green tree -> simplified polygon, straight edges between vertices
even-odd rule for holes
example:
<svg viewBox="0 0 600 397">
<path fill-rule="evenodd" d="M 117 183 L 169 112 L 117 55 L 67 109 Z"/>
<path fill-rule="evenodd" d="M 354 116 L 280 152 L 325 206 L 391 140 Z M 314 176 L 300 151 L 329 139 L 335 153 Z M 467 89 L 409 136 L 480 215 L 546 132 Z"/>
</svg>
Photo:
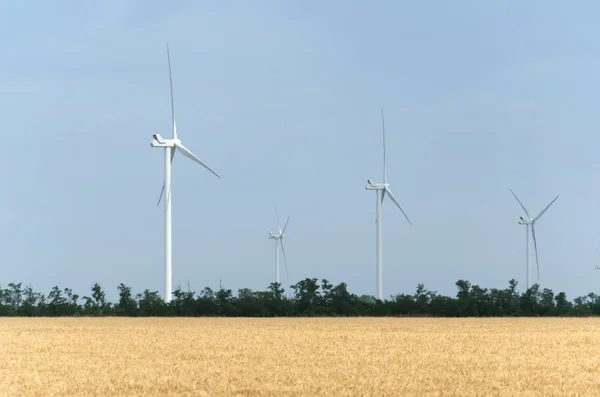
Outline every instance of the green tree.
<svg viewBox="0 0 600 397">
<path fill-rule="evenodd" d="M 19 313 L 19 310 L 22 304 L 23 298 L 22 282 L 16 283 L 18 284 L 13 283 L 9 283 L 7 288 L 5 298 L 6 296 L 6 304 L 10 305 L 14 313 L 17 314 Z"/>
<path fill-rule="evenodd" d="M 40 314 L 40 306 L 43 305 L 43 301 L 40 298 L 40 294 L 33 291 L 32 286 L 30 285 L 24 288 L 23 295 L 23 301 L 20 310 L 20 314 L 24 316 L 36 316 Z"/>
<path fill-rule="evenodd" d="M 541 293 L 539 284 L 536 283 L 531 286 L 525 293 L 521 295 L 520 303 L 520 307 L 523 315 L 528 316 L 535 316 L 539 315 L 540 311 Z"/>
<path fill-rule="evenodd" d="M 459 316 L 465 316 L 476 315 L 471 297 L 471 291 L 470 293 L 471 285 L 469 281 L 463 280 L 458 280 L 455 284 L 458 288 L 457 298 L 458 302 Z"/>
<path fill-rule="evenodd" d="M 219 315 L 226 316 L 237 316 L 238 314 L 233 297 L 232 290 L 221 287 L 215 294 L 215 303 L 217 304 L 218 310 Z"/>
<path fill-rule="evenodd" d="M 63 316 L 70 315 L 73 314 L 68 311 L 69 307 L 67 299 L 63 294 L 63 292 L 58 286 L 54 286 L 48 295 L 48 302 L 46 305 L 46 310 L 45 314 L 52 316 Z"/>
<path fill-rule="evenodd" d="M 119 294 L 119 302 L 117 306 L 115 311 L 116 315 L 121 316 L 135 316 L 138 314 L 138 310 L 137 303 L 132 294 L 131 288 L 122 283 L 117 287 Z"/>
<path fill-rule="evenodd" d="M 538 311 L 540 315 L 545 316 L 549 316 L 554 314 L 555 310 L 555 301 L 554 292 L 550 289 L 544 288 L 541 293 L 541 298 L 539 303 L 539 307 Z"/>
<path fill-rule="evenodd" d="M 171 313 L 177 316 L 196 316 L 196 308 L 195 291 L 185 291 L 178 288 L 173 292 L 173 298 L 170 303 Z"/>
</svg>

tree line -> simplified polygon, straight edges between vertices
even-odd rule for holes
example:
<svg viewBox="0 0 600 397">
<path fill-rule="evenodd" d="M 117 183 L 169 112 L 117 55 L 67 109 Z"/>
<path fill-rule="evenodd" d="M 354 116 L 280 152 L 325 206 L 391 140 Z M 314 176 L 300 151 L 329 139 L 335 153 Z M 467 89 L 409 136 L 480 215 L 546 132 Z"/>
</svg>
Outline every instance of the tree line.
<svg viewBox="0 0 600 397">
<path fill-rule="evenodd" d="M 189 290 L 175 289 L 171 302 L 165 303 L 157 291 L 146 290 L 134 295 L 131 288 L 121 283 L 117 288 L 119 295 L 118 302 L 108 302 L 103 288 L 97 282 L 91 287 L 90 295 L 81 297 L 68 288 L 53 287 L 47 295 L 35 291 L 22 283 L 11 283 L 5 288 L 0 288 L 0 316 L 48 316 L 186 316 L 259 317 L 329 316 L 409 316 L 464 317 L 541 316 L 581 316 L 600 315 L 600 297 L 593 293 L 569 301 L 564 292 L 556 294 L 550 289 L 535 284 L 521 294 L 517 290 L 517 280 L 511 279 L 506 289 L 484 288 L 464 280 L 456 281 L 457 293 L 455 297 L 443 296 L 427 289 L 420 283 L 413 294 L 400 294 L 381 301 L 367 295 L 358 296 L 348 291 L 347 283 L 331 284 L 327 279 L 306 278 L 291 286 L 291 294 L 286 295 L 280 283 L 271 283 L 265 291 L 256 291 L 246 288 L 239 289 L 236 296 L 231 289 L 221 287 L 217 290 L 206 287 L 199 293 Z"/>
</svg>

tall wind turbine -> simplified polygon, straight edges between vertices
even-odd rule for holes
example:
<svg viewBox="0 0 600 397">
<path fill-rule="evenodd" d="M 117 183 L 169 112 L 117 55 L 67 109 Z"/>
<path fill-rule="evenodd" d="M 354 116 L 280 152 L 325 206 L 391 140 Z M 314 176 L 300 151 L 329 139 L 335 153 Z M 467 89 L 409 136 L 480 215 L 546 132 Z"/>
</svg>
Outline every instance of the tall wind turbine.
<svg viewBox="0 0 600 397">
<path fill-rule="evenodd" d="M 275 264 L 276 282 L 280 283 L 279 253 L 279 246 L 281 246 L 281 250 L 283 255 L 286 271 L 286 278 L 288 273 L 287 264 L 283 242 L 284 235 L 289 221 L 289 215 L 282 231 L 280 224 L 280 220 L 278 212 L 277 207 L 275 207 L 277 218 L 278 224 L 278 228 L 279 234 L 274 234 L 273 232 L 269 232 L 269 239 L 273 239 L 275 242 L 275 246 L 276 260 Z"/>
<path fill-rule="evenodd" d="M 367 181 L 366 190 L 376 190 L 376 225 L 377 269 L 377 297 L 379 300 L 383 300 L 383 286 L 382 263 L 382 203 L 386 193 L 401 211 L 411 226 L 412 224 L 408 217 L 401 207 L 390 189 L 390 185 L 387 183 L 386 166 L 385 133 L 385 127 L 383 110 L 382 108 L 381 113 L 383 140 L 383 183 L 375 183 L 370 179 Z"/>
<path fill-rule="evenodd" d="M 190 159 L 201 165 L 211 172 L 220 179 L 221 177 L 197 157 L 188 149 L 183 145 L 177 134 L 175 118 L 170 56 L 169 48 L 167 43 L 167 51 L 169 71 L 169 76 L 171 99 L 172 123 L 173 139 L 165 139 L 158 134 L 153 134 L 152 147 L 164 148 L 165 157 L 164 160 L 165 174 L 164 181 L 157 205 L 159 205 L 164 192 L 166 191 L 164 205 L 165 229 L 164 242 L 165 246 L 164 285 L 164 302 L 170 302 L 172 293 L 172 287 L 171 283 L 172 269 L 171 232 L 171 167 L 174 156 L 177 150 Z"/>
<path fill-rule="evenodd" d="M 520 216 L 520 220 L 518 223 L 526 226 L 526 275 L 527 281 L 526 288 L 529 289 L 531 284 L 530 267 L 530 259 L 529 236 L 529 231 L 531 228 L 531 234 L 533 239 L 534 245 L 537 269 L 538 277 L 538 281 L 540 274 L 539 269 L 539 265 L 537 245 L 534 225 L 555 201 L 558 199 L 559 195 L 556 196 L 535 218 L 531 218 L 527 210 L 519 199 L 516 195 L 511 188 L 511 192 L 520 205 L 524 211 L 527 217 L 527 220 Z"/>
</svg>

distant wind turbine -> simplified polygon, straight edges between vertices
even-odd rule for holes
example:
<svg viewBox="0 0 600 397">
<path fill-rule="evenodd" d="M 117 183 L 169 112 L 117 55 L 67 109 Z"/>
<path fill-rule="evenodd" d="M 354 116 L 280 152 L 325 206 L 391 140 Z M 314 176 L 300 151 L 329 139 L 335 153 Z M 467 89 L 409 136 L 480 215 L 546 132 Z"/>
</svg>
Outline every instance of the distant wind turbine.
<svg viewBox="0 0 600 397">
<path fill-rule="evenodd" d="M 284 249 L 283 240 L 285 233 L 289 220 L 289 215 L 282 231 L 280 224 L 280 220 L 278 212 L 276 205 L 275 207 L 278 224 L 278 228 L 279 234 L 274 234 L 273 232 L 269 232 L 269 239 L 273 239 L 275 242 L 275 247 L 276 257 L 275 266 L 276 282 L 280 284 L 280 278 L 279 255 L 279 246 L 281 246 L 281 250 L 283 255 L 285 265 L 286 273 L 286 278 L 287 280 L 288 273 L 287 262 Z"/>
<path fill-rule="evenodd" d="M 408 217 L 397 201 L 390 189 L 390 185 L 387 183 L 386 166 L 385 130 L 384 115 L 382 108 L 381 113 L 383 140 L 383 183 L 375 183 L 370 179 L 367 181 L 366 190 L 376 190 L 376 239 L 377 255 L 376 259 L 377 267 L 377 297 L 379 300 L 383 300 L 383 286 L 382 263 L 382 203 L 386 193 L 401 211 L 409 223 L 412 224 Z"/>
<path fill-rule="evenodd" d="M 522 208 L 527 216 L 528 220 L 521 217 L 519 218 L 520 220 L 519 224 L 526 226 L 526 275 L 527 281 L 526 288 L 529 289 L 531 285 L 530 268 L 530 259 L 529 236 L 529 230 L 531 227 L 531 234 L 533 239 L 536 259 L 537 270 L 538 276 L 538 281 L 540 277 L 539 264 L 537 245 L 534 225 L 555 201 L 558 199 L 559 195 L 556 196 L 535 218 L 531 218 L 527 210 L 519 199 L 516 195 L 511 188 L 511 192 Z"/>
<path fill-rule="evenodd" d="M 171 277 L 172 275 L 171 218 L 171 166 L 175 153 L 177 149 L 185 156 L 201 165 L 218 177 L 221 178 L 218 174 L 211 169 L 182 144 L 177 135 L 175 118 L 173 92 L 170 57 L 169 48 L 167 43 L 167 49 L 171 98 L 172 121 L 173 139 L 165 139 L 158 134 L 153 134 L 152 147 L 164 148 L 165 158 L 165 174 L 164 181 L 157 205 L 159 205 L 164 192 L 166 191 L 164 204 L 165 228 L 164 242 L 165 246 L 164 285 L 164 302 L 170 302 L 172 293 Z"/>
</svg>

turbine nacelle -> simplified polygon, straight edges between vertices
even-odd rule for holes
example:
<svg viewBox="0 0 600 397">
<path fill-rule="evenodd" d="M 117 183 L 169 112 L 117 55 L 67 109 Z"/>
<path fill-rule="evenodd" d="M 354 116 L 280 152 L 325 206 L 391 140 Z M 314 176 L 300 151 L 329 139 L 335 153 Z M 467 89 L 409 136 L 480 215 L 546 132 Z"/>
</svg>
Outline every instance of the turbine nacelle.
<svg viewBox="0 0 600 397">
<path fill-rule="evenodd" d="M 527 225 L 534 224 L 535 222 L 534 220 L 530 219 L 529 220 L 525 219 L 522 216 L 518 218 L 521 220 L 518 223 L 522 225 Z"/>
<path fill-rule="evenodd" d="M 180 141 L 178 140 L 169 140 L 165 139 L 159 134 L 153 134 L 153 139 L 151 143 L 152 148 L 153 147 L 172 147 L 176 146 L 176 142 L 174 141 Z"/>
<path fill-rule="evenodd" d="M 381 184 L 374 183 L 370 178 L 367 182 L 367 185 L 364 187 L 368 190 L 383 190 L 387 187 L 389 187 L 389 184 L 385 183 Z"/>
</svg>

